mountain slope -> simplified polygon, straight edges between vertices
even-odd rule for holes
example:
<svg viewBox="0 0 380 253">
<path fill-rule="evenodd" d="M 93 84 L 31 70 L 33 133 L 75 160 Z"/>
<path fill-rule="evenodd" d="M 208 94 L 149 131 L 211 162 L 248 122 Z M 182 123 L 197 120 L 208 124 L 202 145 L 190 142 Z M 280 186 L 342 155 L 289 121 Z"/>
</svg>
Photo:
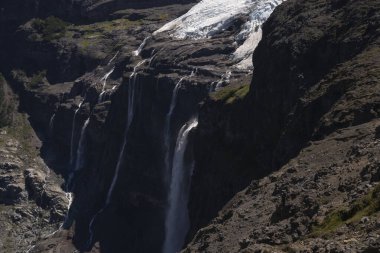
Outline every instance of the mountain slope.
<svg viewBox="0 0 380 253">
<path fill-rule="evenodd" d="M 269 252 L 281 250 L 295 252 L 313 250 L 320 252 L 331 250 L 360 252 L 377 248 L 378 220 L 377 172 L 378 166 L 380 81 L 379 68 L 379 1 L 288 1 L 275 10 L 263 29 L 263 38 L 253 56 L 255 70 L 249 94 L 243 102 L 245 108 L 250 106 L 250 110 L 240 110 L 241 106 L 224 105 L 219 102 L 211 101 L 204 106 L 206 127 L 211 127 L 208 115 L 218 114 L 241 115 L 241 121 L 228 121 L 215 129 L 236 137 L 246 130 L 244 148 L 236 147 L 232 150 L 240 155 L 235 157 L 237 166 L 223 167 L 210 171 L 205 163 L 203 170 L 195 174 L 194 184 L 205 185 L 207 179 L 212 178 L 216 184 L 221 178 L 225 182 L 235 182 L 230 178 L 224 178 L 218 174 L 227 169 L 238 171 L 242 169 L 254 177 L 265 171 L 278 171 L 260 180 L 252 182 L 250 186 L 233 198 L 210 224 L 197 233 L 184 252 L 235 252 L 239 251 L 254 252 L 260 248 Z M 197 198 L 204 202 L 216 195 L 215 191 Z M 244 158 L 248 164 L 238 160 L 248 149 L 249 155 Z M 195 190 L 194 196 L 206 191 L 206 187 Z M 208 130 L 201 137 L 213 136 Z M 235 146 L 227 143 L 224 150 Z"/>
</svg>

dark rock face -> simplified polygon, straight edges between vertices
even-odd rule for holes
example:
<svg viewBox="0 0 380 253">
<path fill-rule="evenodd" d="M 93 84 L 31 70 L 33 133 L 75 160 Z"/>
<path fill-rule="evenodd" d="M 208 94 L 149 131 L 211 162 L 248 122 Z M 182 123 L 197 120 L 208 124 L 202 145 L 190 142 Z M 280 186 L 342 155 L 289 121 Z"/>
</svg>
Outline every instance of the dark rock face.
<svg viewBox="0 0 380 253">
<path fill-rule="evenodd" d="M 375 120 L 368 123 L 344 129 L 337 133 L 333 133 L 322 140 L 313 142 L 301 151 L 299 155 L 284 166 L 278 171 L 260 180 L 253 181 L 250 186 L 235 196 L 209 225 L 199 231 L 184 252 L 233 252 L 237 251 L 256 252 L 262 250 L 266 250 L 270 252 L 328 252 L 327 249 L 343 252 L 351 250 L 355 252 L 363 252 L 368 248 L 376 247 L 377 239 L 372 239 L 378 231 L 376 215 L 369 216 L 368 221 L 360 215 L 356 216 L 357 221 L 337 224 L 330 230 L 317 229 L 319 224 L 326 221 L 327 217 L 337 210 L 350 210 L 356 201 L 360 200 L 375 189 L 375 183 L 371 183 L 366 179 L 361 179 L 360 175 L 364 164 L 376 164 L 379 143 L 374 138 L 374 129 L 379 125 L 379 120 Z M 353 147 L 360 149 L 360 155 L 348 155 Z"/>
<path fill-rule="evenodd" d="M 360 179 L 360 174 L 363 168 L 360 163 L 376 164 L 377 142 L 374 135 L 379 116 L 379 74 L 379 63 L 377 59 L 379 44 L 379 18 L 376 12 L 380 7 L 377 1 L 358 2 L 354 1 L 288 1 L 276 9 L 265 25 L 263 38 L 253 56 L 255 70 L 249 94 L 243 102 L 249 108 L 238 122 L 231 120 L 211 128 L 209 123 L 211 116 L 200 121 L 199 133 L 211 138 L 218 133 L 228 133 L 237 128 L 245 131 L 243 145 L 233 149 L 229 142 L 218 146 L 221 150 L 237 153 L 231 161 L 236 161 L 233 165 L 222 166 L 224 158 L 217 157 L 214 161 L 222 160 L 220 164 L 208 167 L 202 155 L 198 155 L 198 166 L 193 181 L 193 206 L 200 202 L 207 206 L 213 196 L 219 196 L 220 188 L 210 192 L 206 191 L 208 182 L 226 182 L 236 187 L 244 186 L 233 177 L 221 177 L 228 168 L 238 174 L 244 164 L 252 178 L 280 169 L 280 171 L 253 183 L 232 200 L 209 225 L 197 233 L 185 252 L 196 252 L 239 251 L 256 252 L 261 250 L 278 251 L 287 248 L 274 245 L 289 245 L 288 249 L 299 252 L 308 248 L 324 253 L 329 240 L 298 239 L 313 234 L 313 228 L 330 213 L 345 205 L 334 202 L 333 198 L 355 202 L 374 188 L 373 184 L 363 192 L 363 188 L 371 177 Z M 362 243 L 342 246 L 343 241 L 352 238 L 343 231 L 336 230 L 333 249 L 345 251 L 350 250 L 359 251 L 375 247 L 370 240 L 356 238 Z M 218 106 L 212 101 L 201 109 L 208 115 L 216 115 L 221 111 L 228 112 L 232 106 Z M 203 210 L 193 207 L 193 223 L 204 224 L 200 217 L 207 215 L 208 207 Z M 354 159 L 350 154 L 350 150 L 357 144 L 366 151 Z M 376 226 L 367 224 L 368 233 L 375 234 L 377 230 Z M 346 182 L 352 186 L 349 190 L 343 187 L 338 189 L 339 182 Z M 239 159 L 244 152 L 250 152 L 239 164 Z M 358 231 L 358 226 L 354 222 L 349 228 Z M 243 110 L 237 110 L 228 115 L 240 114 Z M 376 223 L 376 217 L 371 217 L 371 222 Z M 340 198 L 338 194 L 348 194 Z M 220 199 L 219 206 L 224 203 Z"/>
<path fill-rule="evenodd" d="M 163 231 L 163 226 L 166 195 L 166 190 L 163 186 L 163 168 L 162 159 L 164 150 L 162 146 L 165 121 L 165 116 L 169 108 L 170 96 L 175 84 L 173 80 L 164 77 L 156 79 L 147 74 L 138 74 L 136 78 L 136 105 L 133 120 L 127 135 L 125 152 L 122 156 L 121 170 L 112 197 L 112 203 L 97 217 L 95 225 L 96 237 L 100 242 L 102 248 L 107 252 L 113 252 L 125 249 L 132 251 L 150 252 L 161 247 Z M 87 163 L 86 169 L 78 177 L 78 182 L 82 183 L 76 187 L 77 197 L 73 205 L 78 207 L 79 212 L 76 218 L 76 226 L 78 230 L 83 229 L 81 238 L 79 233 L 74 239 L 81 248 L 88 237 L 88 219 L 103 207 L 106 200 L 106 195 L 111 185 L 124 141 L 128 107 L 125 102 L 128 98 L 127 87 L 130 81 L 126 79 L 113 97 L 104 125 L 98 131 L 92 124 L 88 133 L 88 147 L 93 147 L 88 150 L 86 157 Z M 192 99 L 193 108 L 189 110 L 180 109 L 183 117 L 188 119 L 194 112 L 197 104 L 198 88 L 192 89 L 182 91 L 180 97 Z M 93 205 L 93 209 L 86 212 L 84 208 Z M 107 231 L 117 231 L 117 235 L 108 233 Z M 125 241 L 131 242 L 125 245 Z"/>
<path fill-rule="evenodd" d="M 256 84 L 256 89 L 252 89 L 251 96 L 254 101 L 255 115 L 261 115 L 263 112 L 272 116 L 268 122 L 264 120 L 257 123 L 260 129 L 276 128 L 264 135 L 267 140 L 257 137 L 260 143 L 268 143 L 273 151 L 277 145 L 274 165 L 280 165 L 290 157 L 294 156 L 308 140 L 322 137 L 335 129 L 365 122 L 376 116 L 376 108 L 373 115 L 362 110 L 365 105 L 350 109 L 348 114 L 341 118 L 342 123 L 335 122 L 327 123 L 327 115 L 338 115 L 338 104 L 351 104 L 350 99 L 344 94 L 351 93 L 361 93 L 368 89 L 370 95 L 376 87 L 368 77 L 369 66 L 376 66 L 376 60 L 369 56 L 377 51 L 379 31 L 376 27 L 379 21 L 373 10 L 379 7 L 375 1 L 363 2 L 341 1 L 341 7 L 337 7 L 336 2 L 328 2 L 321 4 L 316 0 L 303 5 L 294 0 L 284 5 L 285 10 L 278 10 L 264 26 L 266 34 L 253 58 L 257 73 L 251 83 Z M 273 98 L 274 103 L 264 103 L 265 98 Z M 327 124 L 331 125 L 328 130 L 317 129 Z M 274 59 L 269 65 L 265 64 L 267 58 Z M 323 11 L 326 18 L 321 21 L 320 16 Z M 276 71 L 276 76 L 271 75 L 272 71 Z M 305 20 L 302 25 L 298 20 Z M 357 114 L 357 121 L 352 117 Z M 366 119 L 360 122 L 360 118 Z M 295 30 L 298 24 L 299 29 Z"/>
<path fill-rule="evenodd" d="M 231 65 L 230 54 L 236 49 L 236 45 L 231 46 L 237 27 L 226 30 L 220 38 L 195 42 L 187 41 L 173 41 L 164 36 L 158 36 L 149 40 L 139 57 L 131 55 L 132 51 L 138 48 L 145 36 L 153 32 L 166 22 L 188 9 L 191 5 L 174 5 L 118 14 L 115 20 L 96 23 L 94 28 L 106 33 L 109 37 L 92 40 L 91 47 L 80 55 L 70 53 L 72 49 L 82 50 L 86 36 L 93 36 L 93 31 L 84 25 L 72 26 L 68 31 L 79 35 L 61 37 L 46 41 L 30 22 L 20 27 L 18 34 L 20 41 L 19 59 L 27 56 L 27 61 L 14 60 L 22 67 L 33 64 L 34 70 L 29 68 L 27 72 L 13 71 L 12 82 L 21 96 L 22 105 L 31 116 L 32 123 L 52 140 L 60 158 L 58 171 L 67 177 L 73 172 L 74 178 L 69 187 L 73 187 L 75 198 L 65 225 L 70 226 L 75 220 L 74 244 L 80 249 L 85 249 L 93 231 L 93 242 L 99 242 L 99 247 L 105 252 L 116 252 L 127 250 L 131 252 L 153 252 L 161 249 L 164 236 L 164 219 L 167 206 L 167 198 L 168 186 L 164 179 L 165 163 L 164 133 L 174 88 L 183 78 L 170 122 L 170 143 L 174 145 L 180 128 L 191 118 L 197 116 L 199 102 L 207 96 L 225 72 L 226 67 Z M 135 79 L 135 107 L 133 120 L 126 138 L 125 132 L 130 95 L 129 87 L 134 80 L 130 76 L 133 70 L 143 58 L 145 62 L 138 67 Z M 101 65 L 95 68 L 90 66 L 83 69 L 84 74 L 77 71 L 74 63 L 73 71 L 66 67 L 78 58 L 90 59 L 98 49 L 104 54 L 92 61 Z M 120 159 L 120 170 L 110 202 L 102 212 L 97 214 L 105 205 L 108 192 L 115 176 L 117 164 Z M 99 101 L 102 85 L 102 77 L 114 67 L 113 71 L 105 85 L 107 91 L 104 101 Z M 78 171 L 74 164 L 78 159 L 78 149 L 83 136 L 85 151 Z M 143 18 L 144 28 L 126 25 L 134 19 L 132 14 L 138 14 Z M 35 84 L 35 70 L 47 68 L 47 73 Z M 114 24 L 116 28 L 123 25 L 123 30 L 106 31 L 105 28 Z M 240 79 L 248 74 L 242 71 L 232 76 Z M 115 41 L 126 44 L 117 48 L 111 47 Z M 54 69 L 63 67 L 66 72 L 56 73 Z M 124 153 L 120 155 L 125 138 L 127 139 Z M 88 127 L 83 131 L 84 122 L 89 119 Z M 42 241 L 36 250 L 49 242 Z M 57 55 L 62 55 L 69 60 L 64 61 Z M 42 39 L 27 40 L 30 36 Z M 70 51 L 63 50 L 68 43 Z M 31 184 L 32 189 L 40 187 Z M 163 12 L 166 19 L 161 18 Z M 48 145 L 45 149 L 53 149 Z M 69 164 L 71 157 L 74 162 Z"/>
<path fill-rule="evenodd" d="M 289 0 L 275 11 L 264 27 L 264 37 L 254 55 L 255 74 L 245 71 L 234 72 L 231 77 L 232 93 L 226 97 L 217 92 L 209 94 L 232 65 L 231 54 L 238 47 L 233 43 L 242 19 L 214 38 L 194 41 L 172 39 L 162 34 L 149 38 L 139 55 L 132 54 L 147 37 L 164 24 L 188 10 L 193 5 L 169 1 L 112 1 L 22 1 L 3 1 L 2 24 L 15 23 L 19 29 L 2 26 L 10 44 L 1 51 L 4 74 L 20 97 L 21 109 L 29 113 L 31 123 L 44 141 L 41 157 L 67 180 L 64 186 L 58 188 L 56 177 L 46 192 L 46 173 L 21 165 L 4 167 L 0 173 L 0 198 L 5 204 L 17 205 L 30 198 L 46 217 L 49 208 L 50 226 L 65 218 L 67 204 L 62 189 L 71 190 L 75 197 L 61 231 L 39 240 L 32 252 L 61 251 L 86 250 L 93 252 L 159 252 L 162 247 L 169 186 L 165 178 L 166 137 L 173 147 L 181 127 L 192 117 L 198 117 L 199 123 L 197 130 L 191 133 L 190 148 L 185 159 L 194 161 L 189 207 L 191 226 L 188 236 L 188 252 L 280 251 L 285 244 L 295 250 L 303 250 L 307 245 L 321 251 L 330 245 L 330 240 L 299 239 L 312 234 L 315 225 L 345 201 L 354 202 L 372 191 L 379 177 L 377 161 L 379 104 L 379 19 L 376 11 L 380 9 L 377 1 L 307 1 Z M 47 34 L 36 26 L 34 17 L 44 18 L 53 14 L 71 22 L 60 32 Z M 165 136 L 174 88 L 182 78 L 170 123 L 169 136 Z M 351 246 L 353 250 L 370 249 L 377 246 L 362 236 L 357 236 L 363 243 Z M 363 220 L 372 236 L 377 232 L 376 221 L 371 217 Z M 349 235 L 345 229 L 333 247 L 337 250 Z M 21 16 L 15 21 L 11 9 L 18 7 Z M 35 8 L 35 13 L 22 13 L 29 8 Z M 25 240 L 33 246 L 37 241 Z"/>
</svg>

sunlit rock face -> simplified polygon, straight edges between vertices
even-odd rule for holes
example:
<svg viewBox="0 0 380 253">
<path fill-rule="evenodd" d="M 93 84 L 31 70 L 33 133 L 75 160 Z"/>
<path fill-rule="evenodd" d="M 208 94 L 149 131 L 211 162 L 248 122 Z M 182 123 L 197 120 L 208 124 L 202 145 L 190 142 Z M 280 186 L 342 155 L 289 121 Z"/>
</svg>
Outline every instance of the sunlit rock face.
<svg viewBox="0 0 380 253">
<path fill-rule="evenodd" d="M 203 0 L 192 8 L 185 14 L 167 24 L 155 32 L 155 34 L 167 32 L 173 37 L 179 39 L 203 39 L 212 37 L 228 28 L 239 18 L 243 18 L 247 21 L 241 26 L 240 31 L 235 37 L 235 41 L 239 46 L 232 56 L 237 68 L 242 69 L 247 69 L 252 68 L 252 62 L 251 57 L 254 50 L 257 46 L 262 36 L 262 31 L 261 26 L 266 21 L 277 6 L 283 2 L 283 0 L 231 0 L 227 1 L 223 0 Z"/>
</svg>

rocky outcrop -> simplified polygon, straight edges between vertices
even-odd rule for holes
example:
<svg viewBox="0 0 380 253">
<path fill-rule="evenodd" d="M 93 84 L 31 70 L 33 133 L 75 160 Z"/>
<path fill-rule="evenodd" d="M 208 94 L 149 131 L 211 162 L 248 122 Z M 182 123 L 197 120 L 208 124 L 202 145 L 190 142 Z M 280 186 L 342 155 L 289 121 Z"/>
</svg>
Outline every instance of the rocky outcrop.
<svg viewBox="0 0 380 253">
<path fill-rule="evenodd" d="M 58 228 L 64 219 L 67 208 L 69 202 L 60 186 L 63 180 L 47 167 L 45 163 L 38 155 L 41 146 L 38 139 L 29 124 L 25 116 L 14 111 L 12 113 L 12 121 L 8 126 L 0 128 L 0 228 L 2 232 L 0 239 L 0 248 L 2 252 L 25 252 L 33 247 L 37 241 L 44 237 L 49 237 L 52 232 Z M 16 101 L 13 97 L 11 101 Z"/>
</svg>

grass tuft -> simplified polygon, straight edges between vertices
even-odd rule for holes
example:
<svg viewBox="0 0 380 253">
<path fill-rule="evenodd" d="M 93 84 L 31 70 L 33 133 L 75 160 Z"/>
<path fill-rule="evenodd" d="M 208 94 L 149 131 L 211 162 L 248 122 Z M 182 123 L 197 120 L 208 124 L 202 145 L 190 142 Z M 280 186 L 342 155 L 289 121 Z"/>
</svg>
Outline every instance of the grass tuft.
<svg viewBox="0 0 380 253">
<path fill-rule="evenodd" d="M 312 228 L 311 236 L 319 236 L 327 234 L 333 232 L 338 228 L 345 224 L 349 224 L 354 223 L 360 221 L 363 217 L 372 215 L 379 211 L 380 211 L 380 185 L 377 185 L 369 194 L 356 201 L 350 208 L 346 209 L 341 209 L 334 211 L 328 215 L 321 224 L 317 225 Z"/>
<path fill-rule="evenodd" d="M 33 28 L 40 34 L 41 34 L 43 39 L 49 41 L 61 38 L 65 35 L 66 29 L 69 24 L 58 18 L 53 16 L 50 16 L 44 20 L 40 19 L 34 19 L 32 25 Z"/>
<path fill-rule="evenodd" d="M 227 86 L 215 92 L 210 95 L 211 99 L 215 100 L 216 101 L 220 100 L 225 102 L 227 104 L 231 104 L 235 102 L 237 100 L 241 100 L 248 94 L 250 87 L 249 83 L 244 85 L 238 86 Z"/>
</svg>

